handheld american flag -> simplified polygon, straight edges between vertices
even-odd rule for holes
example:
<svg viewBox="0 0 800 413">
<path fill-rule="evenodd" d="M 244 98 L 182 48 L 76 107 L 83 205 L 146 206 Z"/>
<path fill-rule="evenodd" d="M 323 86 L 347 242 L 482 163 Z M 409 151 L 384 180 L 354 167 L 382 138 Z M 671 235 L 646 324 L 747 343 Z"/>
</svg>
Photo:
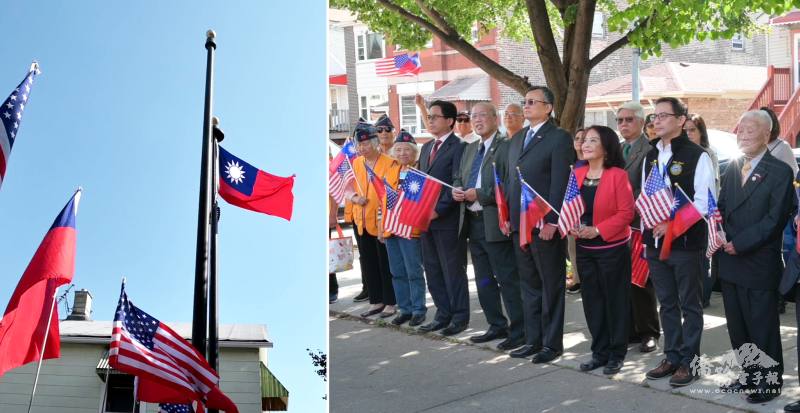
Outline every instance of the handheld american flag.
<svg viewBox="0 0 800 413">
<path fill-rule="evenodd" d="M 725 234 L 721 227 L 722 225 L 722 218 L 711 190 L 709 188 L 708 193 L 707 226 L 708 224 L 708 245 L 706 255 L 709 259 L 725 242 Z"/>
<path fill-rule="evenodd" d="M 34 78 L 39 72 L 37 63 L 33 63 L 29 71 L 18 87 L 13 90 L 9 96 L 0 107 L 0 187 L 4 180 L 11 151 L 16 139 L 24 110 L 28 102 L 29 97 Z"/>
<path fill-rule="evenodd" d="M 577 184 L 577 180 L 573 169 L 570 173 L 568 184 L 566 190 L 565 195 L 558 222 L 558 227 L 562 237 L 566 236 L 569 230 L 579 226 L 580 222 L 580 218 L 583 214 L 585 210 L 585 206 Z"/>
<path fill-rule="evenodd" d="M 541 229 L 544 224 L 544 217 L 553 209 L 523 178 L 518 168 L 518 176 L 520 183 L 521 191 L 520 204 L 521 202 L 520 215 L 520 246 L 523 250 L 532 240 L 532 231 L 534 227 Z"/>
<path fill-rule="evenodd" d="M 385 213 L 383 225 L 384 225 L 384 230 L 401 237 L 410 239 L 413 227 L 412 226 L 400 223 L 400 217 L 402 210 L 401 204 L 404 196 L 402 192 L 398 194 L 398 192 L 393 189 L 384 178 L 384 182 L 386 193 Z"/>
<path fill-rule="evenodd" d="M 429 224 L 433 213 L 434 206 L 439 198 L 442 186 L 442 183 L 415 169 L 408 169 L 406 177 L 401 186 L 402 194 L 402 199 L 399 203 L 401 209 L 399 218 L 401 223 L 407 225 L 417 228 L 423 231 L 427 230 Z"/>
<path fill-rule="evenodd" d="M 503 184 L 497 172 L 496 163 L 492 163 L 495 182 L 494 190 L 495 200 L 498 210 L 498 221 L 500 230 L 505 234 L 510 233 L 511 229 L 508 206 L 506 202 L 504 191 Z"/>
<path fill-rule="evenodd" d="M 418 53 L 412 55 L 404 54 L 384 58 L 376 61 L 375 65 L 376 75 L 389 77 L 403 75 L 410 76 L 419 74 L 422 67 Z"/>
<path fill-rule="evenodd" d="M 636 208 L 640 215 L 643 224 L 646 228 L 650 229 L 670 218 L 671 208 L 673 201 L 673 197 L 668 186 L 664 182 L 663 178 L 659 172 L 659 167 L 655 161 L 646 180 L 643 190 L 640 194 L 635 203 Z"/>
<path fill-rule="evenodd" d="M 352 168 L 352 161 L 356 156 L 356 152 L 352 140 L 348 139 L 342 147 L 339 153 L 332 160 L 329 166 L 329 193 L 338 204 L 343 204 L 347 193 L 354 193 L 353 186 L 355 178 Z"/>
</svg>

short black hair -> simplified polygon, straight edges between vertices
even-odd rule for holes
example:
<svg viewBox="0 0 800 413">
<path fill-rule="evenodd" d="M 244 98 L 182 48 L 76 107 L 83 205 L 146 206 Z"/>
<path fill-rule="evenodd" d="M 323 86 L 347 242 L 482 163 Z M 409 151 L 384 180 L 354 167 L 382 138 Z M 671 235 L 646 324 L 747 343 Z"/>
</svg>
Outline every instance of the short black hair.
<svg viewBox="0 0 800 413">
<path fill-rule="evenodd" d="M 451 130 L 455 126 L 455 122 L 458 112 L 456 105 L 451 102 L 442 100 L 435 100 L 429 104 L 428 109 L 430 109 L 435 106 L 439 106 L 441 111 L 444 118 L 454 120 L 450 126 Z"/>
<path fill-rule="evenodd" d="M 669 103 L 671 106 L 673 112 L 676 117 L 683 116 L 687 116 L 688 110 L 686 106 L 678 99 L 674 97 L 662 97 L 657 99 L 655 103 L 656 105 L 662 103 Z"/>
<path fill-rule="evenodd" d="M 545 102 L 549 104 L 554 107 L 554 95 L 552 91 L 546 86 L 542 85 L 534 85 L 529 88 L 526 92 L 526 94 L 533 91 L 541 91 L 544 97 Z M 553 110 L 551 109 L 550 114 Z"/>
<path fill-rule="evenodd" d="M 618 136 L 614 130 L 606 126 L 598 125 L 593 125 L 587 128 L 586 127 L 586 132 L 593 130 L 597 132 L 601 139 L 601 145 L 605 153 L 605 158 L 602 166 L 606 169 L 613 167 L 624 168 L 625 164 L 624 158 L 622 152 L 622 148 L 620 144 Z"/>
</svg>

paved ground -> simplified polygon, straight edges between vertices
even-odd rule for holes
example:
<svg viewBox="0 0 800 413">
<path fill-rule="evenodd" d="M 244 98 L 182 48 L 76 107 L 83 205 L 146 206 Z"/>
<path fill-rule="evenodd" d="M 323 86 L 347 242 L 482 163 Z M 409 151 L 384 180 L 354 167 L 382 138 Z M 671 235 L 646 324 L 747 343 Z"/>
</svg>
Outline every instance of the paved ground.
<svg viewBox="0 0 800 413">
<path fill-rule="evenodd" d="M 647 354 L 638 353 L 635 345 L 631 346 L 622 371 L 612 378 L 602 375 L 601 369 L 588 373 L 578 372 L 578 364 L 590 358 L 590 337 L 586 328 L 580 296 L 568 295 L 565 318 L 564 355 L 545 366 L 535 365 L 526 360 L 513 359 L 494 348 L 499 341 L 476 345 L 466 340 L 469 336 L 483 332 L 488 327 L 477 299 L 471 265 L 469 269 L 472 316 L 469 329 L 454 338 L 445 338 L 437 333 L 419 334 L 413 328 L 392 326 L 374 319 L 363 320 L 357 315 L 367 309 L 367 303 L 354 303 L 352 299 L 360 290 L 360 272 L 356 258 L 356 269 L 337 275 L 340 285 L 339 301 L 330 306 L 331 411 L 383 412 L 528 411 L 740 411 L 781 412 L 783 405 L 800 398 L 797 375 L 795 307 L 791 302 L 781 320 L 785 367 L 783 395 L 767 404 L 751 405 L 740 395 L 718 393 L 717 387 L 735 377 L 734 372 L 705 376 L 690 386 L 675 390 L 668 385 L 667 380 L 647 381 L 643 375 L 663 358 L 660 350 Z M 718 367 L 730 348 L 720 294 L 714 292 L 710 308 L 705 311 L 705 327 L 701 350 Z M 428 295 L 429 321 L 436 310 Z"/>
</svg>

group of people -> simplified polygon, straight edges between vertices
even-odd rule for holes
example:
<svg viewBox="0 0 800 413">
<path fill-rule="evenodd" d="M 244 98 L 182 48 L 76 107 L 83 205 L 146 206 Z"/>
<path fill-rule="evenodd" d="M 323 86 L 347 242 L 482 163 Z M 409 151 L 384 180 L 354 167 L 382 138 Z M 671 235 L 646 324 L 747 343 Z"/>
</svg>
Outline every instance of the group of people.
<svg viewBox="0 0 800 413">
<path fill-rule="evenodd" d="M 659 98 L 649 117 L 638 102 L 627 102 L 616 111 L 619 134 L 607 126 L 590 126 L 572 135 L 552 122 L 554 95 L 546 86 L 534 86 L 526 93 L 523 105 L 509 105 L 504 112 L 504 133 L 494 104 L 478 102 L 465 117 L 452 102 L 436 100 L 423 107 L 426 127 L 433 138 L 419 149 L 412 135 L 401 129 L 397 134 L 388 116 L 371 125 L 361 123 L 353 133 L 359 155 L 353 163 L 357 191 L 347 201 L 345 219 L 354 222 L 364 289 L 355 299 L 371 302 L 363 317 L 393 317 L 391 324 L 417 326 L 420 332 L 440 331 L 447 336 L 463 332 L 470 322 L 467 251 L 471 254 L 478 299 L 489 329 L 468 339 L 476 343 L 502 339 L 497 348 L 539 364 L 551 361 L 562 355 L 568 256 L 574 275 L 569 286 L 580 293 L 591 341 L 592 358 L 579 366 L 583 372 L 600 368 L 609 376 L 621 370 L 630 342 L 639 342 L 639 352 L 653 352 L 663 331 L 663 360 L 645 374 L 650 381 L 668 377 L 671 386 L 687 386 L 698 377 L 693 364 L 700 355 L 704 308 L 710 294 L 707 223 L 701 219 L 676 238 L 666 233 L 672 230 L 667 218 L 649 228 L 642 223 L 634 201 L 656 179 L 676 192 L 678 187 L 702 216 L 715 204 L 723 221 L 717 239 L 722 245 L 714 256 L 733 351 L 750 342 L 777 363 L 745 366 L 738 380 L 722 387 L 723 391 L 746 392 L 749 402 L 758 403 L 776 398 L 782 387 L 783 361 L 778 318 L 779 286 L 783 271 L 782 248 L 785 230 L 790 230 L 798 205 L 793 183 L 798 167 L 787 144 L 777 137 L 778 120 L 770 110 L 747 111 L 741 117 L 736 140 L 744 156 L 730 161 L 722 176 L 702 117 L 690 113 L 680 100 L 670 97 Z M 370 183 L 369 171 L 396 189 L 412 167 L 444 183 L 428 228 L 404 238 L 385 232 L 380 221 L 383 201 Z M 526 207 L 520 200 L 528 186 L 553 207 L 528 235 L 520 218 Z M 564 233 L 558 229 L 558 211 L 566 196 L 581 196 L 584 206 L 578 224 Z M 642 243 L 650 274 L 642 288 L 631 283 L 633 238 Z M 508 206 L 509 225 L 503 225 L 494 189 L 500 184 L 504 196 L 500 203 Z M 476 140 L 467 144 L 454 130 L 467 122 Z M 426 285 L 437 310 L 427 324 Z M 668 258 L 661 255 L 666 235 L 672 240 Z M 800 411 L 800 402 L 786 406 L 786 411 Z"/>
</svg>

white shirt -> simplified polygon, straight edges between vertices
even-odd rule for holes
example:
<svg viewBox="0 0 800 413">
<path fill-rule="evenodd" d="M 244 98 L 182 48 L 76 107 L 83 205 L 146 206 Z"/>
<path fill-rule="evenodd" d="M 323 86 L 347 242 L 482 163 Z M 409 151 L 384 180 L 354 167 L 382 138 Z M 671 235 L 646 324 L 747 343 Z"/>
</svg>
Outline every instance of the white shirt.
<svg viewBox="0 0 800 413">
<path fill-rule="evenodd" d="M 474 132 L 470 132 L 470 133 L 460 138 L 465 142 L 469 144 L 476 141 L 480 139 L 479 135 L 475 134 Z"/>
<path fill-rule="evenodd" d="M 484 151 L 484 160 L 487 155 L 494 139 L 497 133 L 497 131 L 490 136 L 490 138 L 483 141 Z M 480 204 L 476 198 L 476 201 L 472 202 L 467 208 L 471 211 L 477 212 L 483 210 L 482 206 Z M 475 188 L 476 190 L 481 188 L 481 175 L 483 162 L 481 162 L 477 173 L 478 178 L 476 182 Z M 477 151 L 476 154 L 477 157 Z"/>
<path fill-rule="evenodd" d="M 708 193 L 709 189 L 716 194 L 715 176 L 712 162 L 707 152 L 704 151 L 700 156 L 695 170 L 694 181 L 694 191 L 693 204 L 701 214 L 706 215 L 708 206 Z M 663 178 L 665 184 L 674 191 L 670 178 L 671 172 L 667 170 L 667 164 L 673 156 L 671 144 L 664 145 L 663 141 L 659 141 L 655 146 L 659 150 L 658 161 L 658 171 Z M 643 161 L 642 168 L 642 183 L 646 182 L 646 173 L 647 163 Z"/>
</svg>

